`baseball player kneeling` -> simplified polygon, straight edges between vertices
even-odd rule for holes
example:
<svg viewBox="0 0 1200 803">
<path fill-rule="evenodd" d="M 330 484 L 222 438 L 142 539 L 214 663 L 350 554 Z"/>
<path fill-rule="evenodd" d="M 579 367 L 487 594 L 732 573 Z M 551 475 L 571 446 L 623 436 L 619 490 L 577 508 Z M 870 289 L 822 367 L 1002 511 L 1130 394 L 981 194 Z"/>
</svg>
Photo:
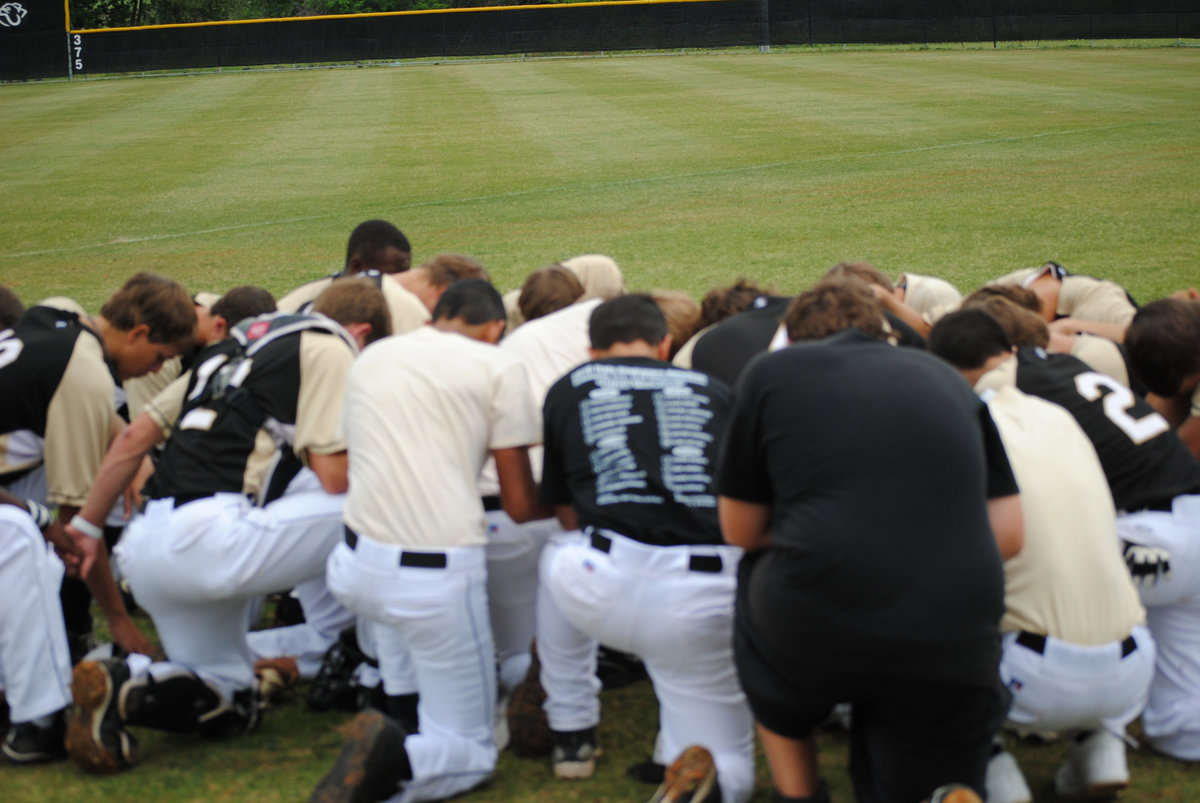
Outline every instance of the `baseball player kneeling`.
<svg viewBox="0 0 1200 803">
<path fill-rule="evenodd" d="M 574 369 L 551 387 L 544 405 L 545 459 L 540 501 L 554 506 L 567 532 L 552 538 L 542 555 L 538 606 L 538 641 L 549 724 L 554 733 L 553 769 L 560 778 L 590 777 L 598 748 L 594 731 L 599 719 L 599 684 L 594 674 L 598 642 L 642 656 L 660 702 L 660 755 L 675 760 L 654 800 L 745 801 L 754 786 L 752 717 L 737 679 L 732 653 L 732 618 L 740 549 L 723 544 L 711 478 L 730 403 L 730 389 L 710 376 L 665 364 L 670 342 L 664 317 L 649 295 L 628 295 L 608 301 L 596 308 L 589 323 L 593 360 Z"/>
</svg>

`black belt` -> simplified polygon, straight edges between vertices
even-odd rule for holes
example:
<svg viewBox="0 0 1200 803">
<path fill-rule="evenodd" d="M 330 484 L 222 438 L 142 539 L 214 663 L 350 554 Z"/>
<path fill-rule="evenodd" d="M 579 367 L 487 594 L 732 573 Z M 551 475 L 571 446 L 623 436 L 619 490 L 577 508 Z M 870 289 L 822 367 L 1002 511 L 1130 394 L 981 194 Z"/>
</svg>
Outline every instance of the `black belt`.
<svg viewBox="0 0 1200 803">
<path fill-rule="evenodd" d="M 447 555 L 442 552 L 418 552 L 406 550 L 402 550 L 399 557 L 398 565 L 404 567 L 436 569 L 443 569 L 447 567 Z M 358 534 L 346 525 L 344 538 L 347 546 L 352 550 L 356 548 L 359 538 Z"/>
<path fill-rule="evenodd" d="M 720 573 L 723 568 L 723 561 L 720 555 L 708 555 L 692 554 L 689 559 L 689 571 L 705 573 Z M 590 533 L 591 545 L 594 549 L 608 554 L 612 545 L 612 538 L 594 531 Z"/>
<path fill-rule="evenodd" d="M 151 499 L 149 498 L 143 498 L 138 510 L 139 513 L 144 513 L 146 508 L 150 503 L 157 502 L 170 502 L 174 510 L 193 501 L 210 498 L 216 494 L 194 494 L 196 495 L 172 496 Z M 254 503 L 254 496 L 249 494 L 243 494 L 248 501 Z"/>
<path fill-rule="evenodd" d="M 492 512 L 503 510 L 500 496 L 494 495 L 480 497 L 485 511 L 486 512 Z"/>
<path fill-rule="evenodd" d="M 1026 631 L 1020 631 L 1015 639 L 1016 643 L 1039 654 L 1044 654 L 1047 636 Z M 1131 634 L 1121 642 L 1122 650 L 1122 658 L 1126 657 L 1137 649 L 1137 643 Z"/>
<path fill-rule="evenodd" d="M 1152 512 L 1171 512 L 1173 509 L 1174 496 L 1163 499 L 1154 500 L 1128 512 L 1154 511 Z"/>
</svg>

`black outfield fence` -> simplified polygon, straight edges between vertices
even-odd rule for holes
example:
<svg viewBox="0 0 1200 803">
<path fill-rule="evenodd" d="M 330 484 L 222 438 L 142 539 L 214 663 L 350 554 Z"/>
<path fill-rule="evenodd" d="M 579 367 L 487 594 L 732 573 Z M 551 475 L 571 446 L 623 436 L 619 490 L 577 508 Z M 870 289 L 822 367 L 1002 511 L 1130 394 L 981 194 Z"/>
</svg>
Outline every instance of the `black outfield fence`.
<svg viewBox="0 0 1200 803">
<path fill-rule="evenodd" d="M 68 74 L 68 46 L 65 4 L 59 0 L 23 0 L 16 2 L 0 1 L 0 80 L 19 80 L 47 77 L 64 76 Z"/>
<path fill-rule="evenodd" d="M 120 29 L 66 31 L 62 8 L 57 9 L 57 31 L 48 21 L 55 14 L 29 11 L 26 22 L 37 16 L 38 28 L 0 27 L 0 80 L 160 70 L 497 55 L 750 46 L 874 43 L 920 43 L 1200 37 L 1200 0 L 666 0 L 662 2 L 593 3 L 250 21 Z"/>
</svg>

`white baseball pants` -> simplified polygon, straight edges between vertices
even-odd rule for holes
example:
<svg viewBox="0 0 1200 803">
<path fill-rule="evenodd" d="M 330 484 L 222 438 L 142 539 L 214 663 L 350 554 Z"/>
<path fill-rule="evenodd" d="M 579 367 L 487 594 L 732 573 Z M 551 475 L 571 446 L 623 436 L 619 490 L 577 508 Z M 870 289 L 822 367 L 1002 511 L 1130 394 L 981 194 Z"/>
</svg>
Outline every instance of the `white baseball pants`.
<svg viewBox="0 0 1200 803">
<path fill-rule="evenodd" d="M 284 590 L 322 576 L 326 559 L 342 533 L 341 514 L 345 496 L 313 491 L 288 494 L 263 508 L 255 507 L 241 494 L 223 493 L 175 507 L 172 499 L 154 500 L 130 523 L 113 553 L 139 604 L 151 615 L 169 661 L 150 668 L 153 676 L 186 668 L 217 687 L 228 697 L 253 685 L 253 656 L 245 639 L 256 599 L 268 593 Z"/>
<path fill-rule="evenodd" d="M 556 519 L 547 519 L 518 524 L 502 511 L 486 512 L 488 537 L 487 552 L 488 594 L 491 621 L 499 669 L 499 686 L 506 695 L 525 678 L 531 661 L 530 644 L 535 634 L 538 566 L 541 551 L 548 538 L 563 530 Z"/>
<path fill-rule="evenodd" d="M 59 593 L 65 568 L 26 511 L 10 505 L 0 505 L 0 682 L 10 709 L 10 722 L 22 723 L 51 714 L 70 704 L 71 663 L 67 644 Z"/>
<path fill-rule="evenodd" d="M 343 630 L 355 622 L 355 617 L 326 589 L 323 572 L 320 576 L 296 585 L 294 593 L 304 613 L 305 621 L 299 624 L 250 632 L 247 638 L 254 659 L 287 656 L 296 659 L 300 677 L 307 679 L 313 679 L 319 670 L 325 653 L 337 640 Z M 288 485 L 286 495 L 321 491 L 320 479 L 306 467 Z"/>
<path fill-rule="evenodd" d="M 1123 734 L 1126 725 L 1138 716 L 1146 702 L 1155 664 L 1155 643 L 1147 628 L 1138 625 L 1131 633 L 1137 648 L 1125 655 L 1121 641 L 1095 646 L 1079 646 L 1047 636 L 1042 653 L 1017 643 L 1017 632 L 1004 634 L 1000 671 L 1001 679 L 1014 695 L 1008 717 L 1009 721 L 1025 729 L 1040 731 L 1064 731 L 1103 728 L 1115 734 Z"/>
<path fill-rule="evenodd" d="M 420 732 L 407 737 L 404 744 L 414 775 L 390 800 L 406 802 L 446 799 L 477 786 L 493 774 L 497 758 L 493 729 L 496 689 L 494 654 L 489 620 L 484 546 L 444 548 L 445 566 L 440 568 L 400 565 L 404 549 L 359 535 L 353 548 L 342 542 L 329 557 L 327 573 L 328 588 L 359 618 L 359 630 L 367 632 L 386 684 L 390 675 L 416 670 Z"/>
<path fill-rule="evenodd" d="M 1140 589 L 1141 600 L 1147 609 L 1147 624 L 1157 644 L 1157 660 L 1149 697 L 1142 719 L 1147 740 L 1157 750 L 1183 760 L 1200 761 L 1200 494 L 1176 497 L 1171 511 L 1144 511 L 1119 515 L 1117 519 L 1118 534 L 1122 540 L 1166 549 L 1170 553 L 1171 575 L 1149 588 Z"/>
<path fill-rule="evenodd" d="M 661 547 L 648 545 L 609 531 L 597 532 L 608 551 L 594 547 L 594 536 L 575 531 L 553 537 L 542 552 L 538 617 L 538 644 L 543 683 L 548 697 L 545 708 L 552 730 L 578 730 L 599 724 L 599 682 L 593 677 L 598 642 L 642 657 L 660 703 L 659 755 L 668 763 L 693 743 L 706 747 L 714 757 L 723 799 L 729 803 L 748 801 L 754 789 L 753 719 L 738 680 L 732 653 L 732 626 L 737 567 L 742 550 L 730 546 L 708 545 Z M 693 556 L 706 558 L 709 571 L 695 570 Z M 712 557 L 720 558 L 720 568 L 712 572 Z"/>
</svg>

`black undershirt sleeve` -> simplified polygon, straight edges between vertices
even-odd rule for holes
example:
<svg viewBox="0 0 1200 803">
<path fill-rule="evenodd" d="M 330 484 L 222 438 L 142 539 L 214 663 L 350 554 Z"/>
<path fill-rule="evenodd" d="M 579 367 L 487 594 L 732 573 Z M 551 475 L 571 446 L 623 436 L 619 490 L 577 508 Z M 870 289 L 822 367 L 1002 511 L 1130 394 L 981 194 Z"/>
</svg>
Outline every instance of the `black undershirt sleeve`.
<svg viewBox="0 0 1200 803">
<path fill-rule="evenodd" d="M 748 370 L 738 383 L 728 425 L 725 432 L 719 454 L 716 487 L 718 494 L 745 501 L 771 505 L 775 497 L 761 450 L 760 415 L 761 405 L 755 374 Z"/>
<path fill-rule="evenodd" d="M 981 404 L 979 408 L 980 425 L 983 436 L 987 469 L 987 498 L 992 499 L 1019 494 L 1019 489 L 1000 436 L 986 404 Z"/>
<path fill-rule="evenodd" d="M 538 495 L 539 502 L 544 505 L 567 505 L 571 503 L 570 492 L 565 480 L 560 443 L 560 431 L 561 423 L 555 413 L 557 409 L 555 403 L 556 396 L 553 386 L 547 396 L 543 409 L 543 435 L 544 451 L 543 472 Z"/>
</svg>

